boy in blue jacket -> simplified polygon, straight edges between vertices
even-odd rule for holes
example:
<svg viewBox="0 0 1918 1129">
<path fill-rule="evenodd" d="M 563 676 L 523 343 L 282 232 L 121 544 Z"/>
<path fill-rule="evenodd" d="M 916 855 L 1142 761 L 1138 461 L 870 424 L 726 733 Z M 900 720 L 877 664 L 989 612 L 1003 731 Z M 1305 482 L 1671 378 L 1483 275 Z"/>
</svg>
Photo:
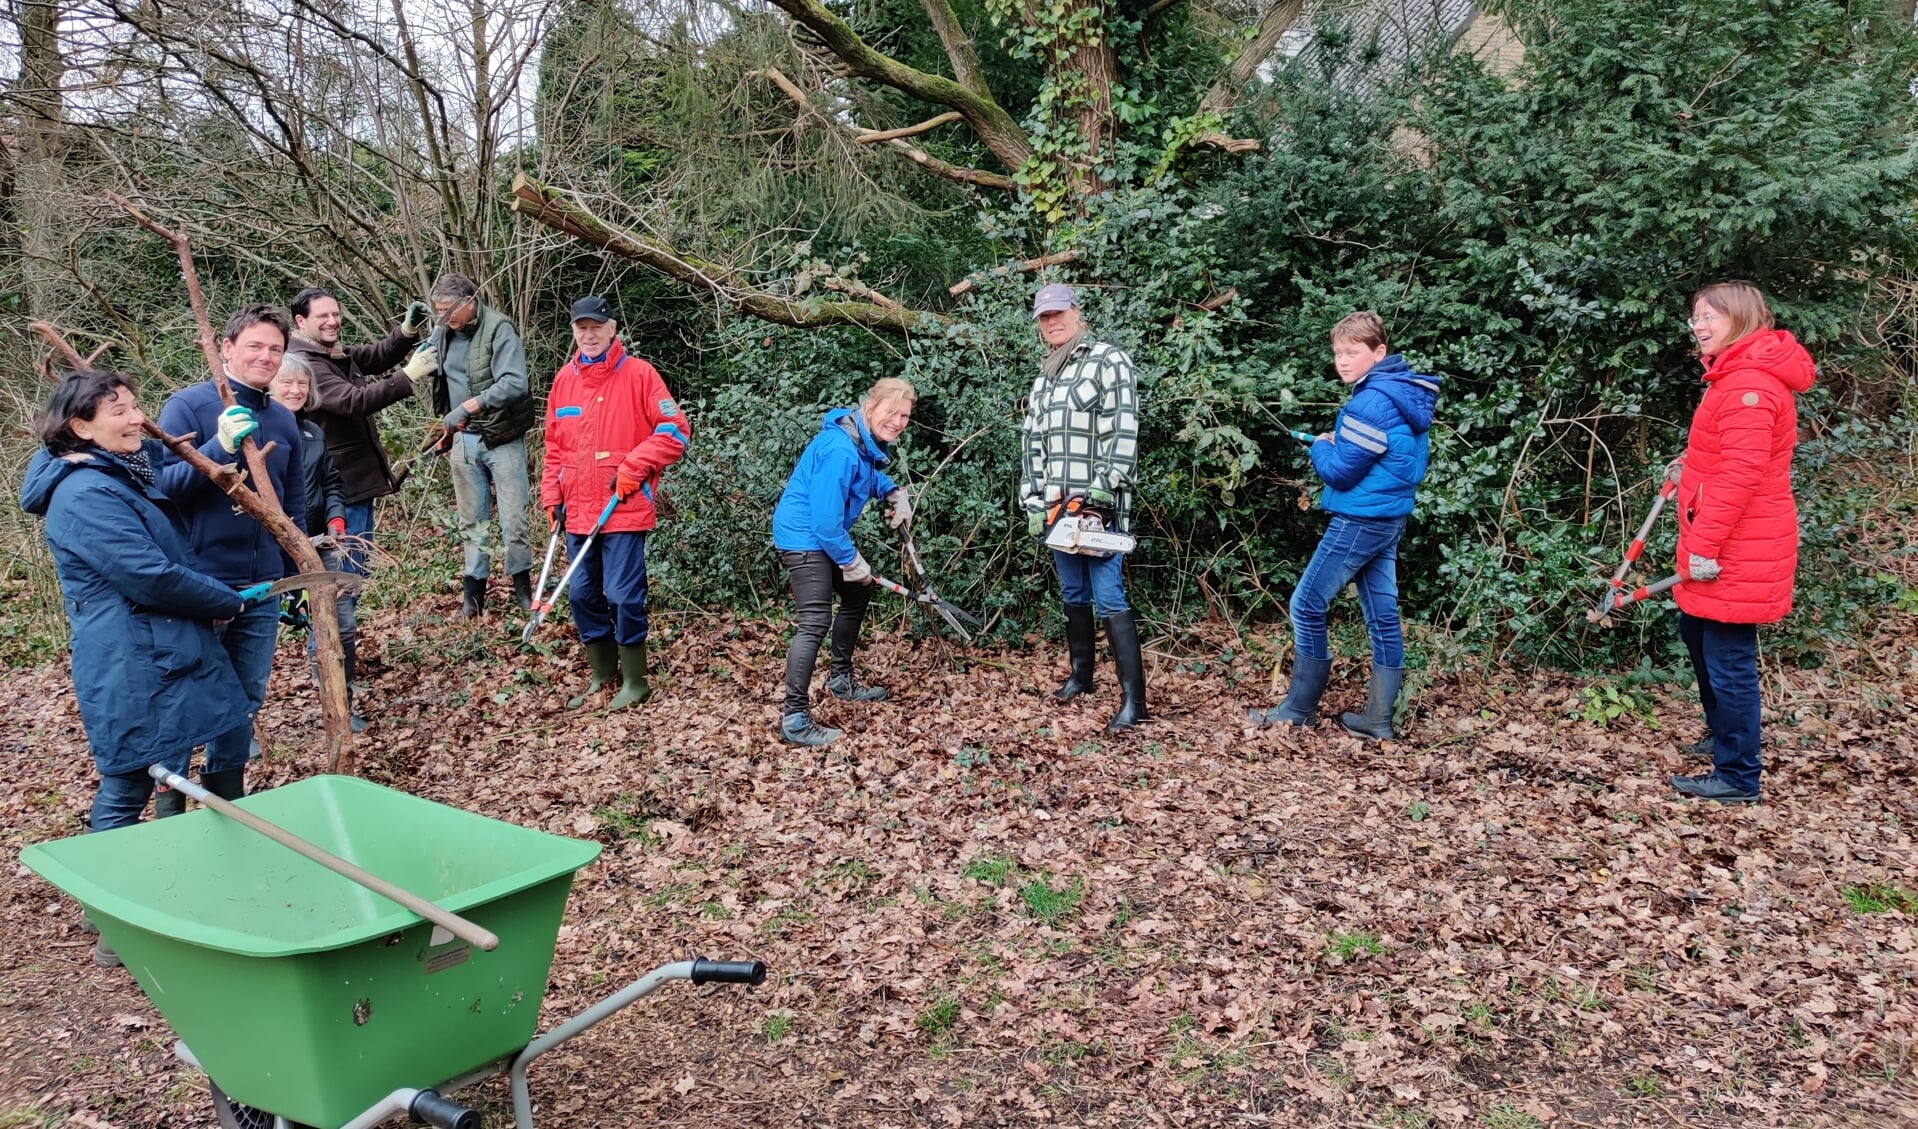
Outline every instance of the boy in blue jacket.
<svg viewBox="0 0 1918 1129">
<path fill-rule="evenodd" d="M 1262 727 L 1282 723 L 1301 727 L 1312 726 L 1333 665 L 1325 619 L 1330 602 L 1345 585 L 1355 581 L 1372 648 L 1372 670 L 1365 712 L 1340 715 L 1345 730 L 1370 741 L 1394 738 L 1392 723 L 1403 678 L 1403 636 L 1397 608 L 1396 552 L 1429 460 L 1429 437 L 1440 380 L 1411 371 L 1401 356 L 1391 353 L 1383 322 L 1375 312 L 1361 311 L 1342 318 L 1330 331 L 1334 365 L 1341 380 L 1355 389 L 1338 416 L 1333 433 L 1319 435 L 1309 450 L 1314 469 L 1326 484 L 1321 505 L 1333 516 L 1289 604 L 1295 639 L 1294 671 L 1287 696 L 1278 707 L 1250 711 L 1252 721 Z"/>
</svg>

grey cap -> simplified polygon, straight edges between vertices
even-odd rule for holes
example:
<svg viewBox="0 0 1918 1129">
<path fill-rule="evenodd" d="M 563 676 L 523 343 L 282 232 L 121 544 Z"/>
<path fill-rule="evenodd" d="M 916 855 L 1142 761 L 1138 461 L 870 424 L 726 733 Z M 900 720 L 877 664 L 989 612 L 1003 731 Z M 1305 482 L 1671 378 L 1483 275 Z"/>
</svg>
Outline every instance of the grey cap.
<svg viewBox="0 0 1918 1129">
<path fill-rule="evenodd" d="M 1060 311 L 1077 307 L 1076 293 L 1068 284 L 1054 283 L 1043 286 L 1035 293 L 1033 301 L 1033 312 L 1035 317 L 1044 313 Z"/>
</svg>

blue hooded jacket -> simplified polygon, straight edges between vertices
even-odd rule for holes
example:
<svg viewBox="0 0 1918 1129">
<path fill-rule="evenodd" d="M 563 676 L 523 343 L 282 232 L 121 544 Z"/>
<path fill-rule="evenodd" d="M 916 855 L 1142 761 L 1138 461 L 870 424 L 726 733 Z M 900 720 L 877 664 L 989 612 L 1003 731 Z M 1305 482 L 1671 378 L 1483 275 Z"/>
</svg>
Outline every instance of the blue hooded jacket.
<svg viewBox="0 0 1918 1129">
<path fill-rule="evenodd" d="M 265 527 L 237 507 L 230 496 L 170 450 L 159 472 L 159 487 L 178 505 L 198 565 L 216 578 L 236 587 L 280 579 L 291 572 L 289 559 Z M 307 528 L 307 489 L 301 455 L 303 442 L 297 420 L 287 407 L 271 400 L 266 393 L 232 378 L 228 379 L 238 405 L 253 411 L 260 426 L 253 440 L 263 448 L 270 442 L 275 446 L 265 456 L 269 477 L 284 511 L 297 528 Z M 211 380 L 187 387 L 171 396 L 163 406 L 159 425 L 174 436 L 192 433 L 199 436 L 201 452 L 217 464 L 237 464 L 244 475 L 248 473 L 244 461 L 220 447 L 215 433 L 224 406 Z"/>
<path fill-rule="evenodd" d="M 1352 397 L 1338 415 L 1332 439 L 1315 442 L 1309 450 L 1314 469 L 1326 484 L 1321 503 L 1326 511 L 1350 517 L 1391 518 L 1410 514 L 1417 487 L 1425 475 L 1429 460 L 1429 435 L 1441 378 L 1414 373 L 1397 353 L 1378 361 L 1354 386 Z"/>
<path fill-rule="evenodd" d="M 838 565 L 851 565 L 857 554 L 848 532 L 869 501 L 887 496 L 898 487 L 880 468 L 889 460 L 883 446 L 871 435 L 861 411 L 855 408 L 841 408 L 826 412 L 819 432 L 806 447 L 785 486 L 773 516 L 774 546 L 781 551 L 824 551 Z M 857 430 L 857 442 L 847 429 Z"/>
<path fill-rule="evenodd" d="M 243 603 L 234 589 L 196 570 L 173 504 L 154 486 L 147 486 L 121 461 L 97 449 L 56 458 L 42 447 L 30 463 L 19 498 L 25 511 L 45 517 L 44 536 L 53 554 L 71 630 L 71 672 L 83 724 L 100 773 L 136 772 L 158 762 L 183 773 L 192 748 L 232 728 L 249 710 L 248 700 L 210 621 L 239 614 Z M 151 465 L 158 467 L 165 452 L 161 444 L 150 439 L 143 445 Z"/>
</svg>

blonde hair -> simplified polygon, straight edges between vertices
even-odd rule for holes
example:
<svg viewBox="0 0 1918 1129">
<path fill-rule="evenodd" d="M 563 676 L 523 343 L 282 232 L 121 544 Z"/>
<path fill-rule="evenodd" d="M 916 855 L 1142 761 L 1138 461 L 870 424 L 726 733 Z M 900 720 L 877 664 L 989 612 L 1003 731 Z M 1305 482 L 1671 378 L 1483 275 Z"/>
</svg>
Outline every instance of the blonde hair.
<svg viewBox="0 0 1918 1129">
<path fill-rule="evenodd" d="M 1774 328 L 1774 318 L 1762 292 L 1753 284 L 1739 280 L 1726 280 L 1705 286 L 1694 294 L 1691 305 L 1694 311 L 1701 301 L 1726 317 L 1727 327 L 1724 337 L 1713 344 L 1719 351 L 1755 332 Z"/>
<path fill-rule="evenodd" d="M 888 377 L 877 380 L 863 398 L 861 404 L 861 410 L 869 413 L 883 404 L 902 399 L 916 404 L 917 391 L 906 379 Z"/>
<path fill-rule="evenodd" d="M 1334 342 L 1342 340 L 1355 342 L 1369 348 L 1389 347 L 1389 340 L 1383 321 L 1374 311 L 1364 310 L 1349 314 L 1342 318 L 1331 328 L 1330 337 Z"/>
</svg>

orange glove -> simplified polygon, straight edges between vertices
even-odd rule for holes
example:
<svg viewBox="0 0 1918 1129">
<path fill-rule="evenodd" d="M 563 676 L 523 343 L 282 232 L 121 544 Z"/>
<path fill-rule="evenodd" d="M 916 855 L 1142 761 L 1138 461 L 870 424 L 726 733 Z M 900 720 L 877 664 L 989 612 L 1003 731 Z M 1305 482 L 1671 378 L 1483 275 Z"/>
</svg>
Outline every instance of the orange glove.
<svg viewBox="0 0 1918 1129">
<path fill-rule="evenodd" d="M 330 534 L 336 538 L 343 538 L 346 534 L 346 523 L 344 518 L 336 517 L 329 519 L 327 526 Z"/>
<path fill-rule="evenodd" d="M 640 491 L 642 484 L 642 480 L 625 469 L 621 469 L 616 474 L 614 490 L 618 498 L 623 501 Z"/>
</svg>

